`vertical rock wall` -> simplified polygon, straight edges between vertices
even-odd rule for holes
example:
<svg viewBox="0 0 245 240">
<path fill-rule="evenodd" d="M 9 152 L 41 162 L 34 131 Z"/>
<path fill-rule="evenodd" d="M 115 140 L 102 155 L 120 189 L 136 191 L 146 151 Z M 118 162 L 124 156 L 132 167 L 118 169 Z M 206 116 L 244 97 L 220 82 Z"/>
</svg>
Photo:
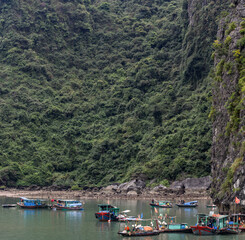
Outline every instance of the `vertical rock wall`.
<svg viewBox="0 0 245 240">
<path fill-rule="evenodd" d="M 215 202 L 229 206 L 233 204 L 235 197 L 241 198 L 241 203 L 245 205 L 245 125 L 245 103 L 244 99 L 245 95 L 245 21 L 245 0 L 233 0 L 230 8 L 222 13 L 223 17 L 220 23 L 217 38 L 214 44 L 215 51 L 214 55 L 215 66 L 213 78 L 213 105 L 210 115 L 213 120 L 213 135 L 212 158 L 212 174 L 213 180 L 211 194 Z"/>
</svg>

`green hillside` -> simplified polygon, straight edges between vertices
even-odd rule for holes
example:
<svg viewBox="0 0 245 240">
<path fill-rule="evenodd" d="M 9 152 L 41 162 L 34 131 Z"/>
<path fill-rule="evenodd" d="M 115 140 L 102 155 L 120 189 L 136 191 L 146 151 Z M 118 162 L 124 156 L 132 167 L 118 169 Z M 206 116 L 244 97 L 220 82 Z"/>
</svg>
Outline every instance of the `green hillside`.
<svg viewBox="0 0 245 240">
<path fill-rule="evenodd" d="M 210 174 L 211 123 L 208 119 L 210 108 L 210 80 L 207 76 L 211 65 L 212 44 L 216 36 L 218 16 L 225 4 L 220 1 L 208 1 L 204 7 L 198 0 L 195 5 L 194 14 L 195 24 L 189 25 L 188 0 L 117 0 L 109 1 L 99 0 L 2 0 L 0 6 L 0 170 L 0 184 L 9 186 L 54 185 L 70 187 L 79 186 L 99 186 L 114 182 L 121 182 L 138 177 L 149 180 L 154 179 L 165 184 L 170 181 L 191 176 L 204 176 Z"/>
</svg>

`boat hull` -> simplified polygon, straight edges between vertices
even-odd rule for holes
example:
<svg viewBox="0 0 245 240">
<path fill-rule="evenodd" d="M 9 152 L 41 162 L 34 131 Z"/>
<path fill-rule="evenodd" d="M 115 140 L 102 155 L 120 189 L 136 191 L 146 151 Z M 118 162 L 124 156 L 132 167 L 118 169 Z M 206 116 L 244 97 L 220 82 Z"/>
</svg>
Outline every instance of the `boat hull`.
<svg viewBox="0 0 245 240">
<path fill-rule="evenodd" d="M 29 206 L 23 205 L 19 203 L 16 204 L 21 208 L 26 209 L 39 209 L 48 208 L 48 205 L 44 204 L 46 205 L 37 205 Z"/>
<path fill-rule="evenodd" d="M 245 232 L 245 227 L 239 227 L 239 229 L 241 232 Z"/>
<path fill-rule="evenodd" d="M 125 237 L 135 237 L 140 236 L 138 237 L 143 236 L 151 236 L 158 235 L 161 233 L 158 231 L 155 231 L 151 232 L 119 232 L 117 233 Z"/>
<path fill-rule="evenodd" d="M 159 205 L 151 203 L 149 204 L 153 207 L 164 208 L 172 208 L 172 206 L 170 205 Z"/>
<path fill-rule="evenodd" d="M 84 208 L 82 207 L 68 207 L 56 205 L 52 205 L 54 206 L 51 208 L 55 208 L 57 210 L 84 210 Z"/>
<path fill-rule="evenodd" d="M 198 204 L 189 205 L 181 204 L 175 204 L 179 207 L 188 208 L 194 208 L 198 206 Z"/>
<path fill-rule="evenodd" d="M 100 220 L 98 221 L 118 221 L 118 217 L 114 215 L 109 212 L 98 212 L 94 214 L 96 215 L 94 216 L 98 219 Z"/>
<path fill-rule="evenodd" d="M 211 228 L 207 226 L 202 226 L 196 225 L 198 226 L 191 226 L 191 227 L 193 234 L 198 235 L 214 235 L 218 233 L 217 230 L 216 230 L 213 228 Z"/>
<path fill-rule="evenodd" d="M 224 228 L 222 229 L 220 229 L 219 234 L 223 235 L 238 234 L 241 232 L 239 229 Z"/>
<path fill-rule="evenodd" d="M 192 229 L 190 228 L 186 228 L 184 229 L 166 229 L 160 230 L 160 233 L 192 233 Z"/>
</svg>

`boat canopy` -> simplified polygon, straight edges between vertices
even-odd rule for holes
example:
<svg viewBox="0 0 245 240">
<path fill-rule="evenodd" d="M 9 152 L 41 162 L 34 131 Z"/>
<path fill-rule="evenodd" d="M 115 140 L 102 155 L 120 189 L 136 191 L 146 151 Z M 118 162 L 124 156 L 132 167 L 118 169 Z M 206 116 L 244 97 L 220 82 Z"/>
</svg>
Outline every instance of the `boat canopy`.
<svg viewBox="0 0 245 240">
<path fill-rule="evenodd" d="M 101 211 L 108 211 L 112 212 L 112 211 L 116 213 L 120 212 L 119 211 L 119 208 L 109 204 L 98 204 L 100 212 Z"/>
<path fill-rule="evenodd" d="M 192 202 L 187 202 L 183 204 L 189 205 L 198 203 L 198 201 L 190 201 Z"/>
<path fill-rule="evenodd" d="M 45 200 L 37 199 L 30 199 L 23 197 L 19 198 L 23 201 L 28 202 L 43 202 L 41 201 L 45 202 Z"/>
<path fill-rule="evenodd" d="M 56 201 L 68 203 L 82 203 L 80 201 L 76 200 L 62 200 L 58 199 L 60 200 L 54 200 Z"/>
</svg>

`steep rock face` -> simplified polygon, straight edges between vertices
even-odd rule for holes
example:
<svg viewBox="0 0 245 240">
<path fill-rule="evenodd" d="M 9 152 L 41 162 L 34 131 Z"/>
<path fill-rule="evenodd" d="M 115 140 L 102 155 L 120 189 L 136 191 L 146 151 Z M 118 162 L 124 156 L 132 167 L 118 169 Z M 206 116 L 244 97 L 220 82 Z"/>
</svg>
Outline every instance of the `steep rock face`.
<svg viewBox="0 0 245 240">
<path fill-rule="evenodd" d="M 228 4 L 227 0 L 218 0 L 214 1 L 206 0 L 185 0 L 183 3 L 183 11 L 182 16 L 186 15 L 186 19 L 189 19 L 184 23 L 185 29 L 185 33 L 183 41 L 182 50 L 182 80 L 185 84 L 190 83 L 195 90 L 200 84 L 201 80 L 207 76 L 210 70 L 210 67 L 212 63 L 210 56 L 212 52 L 210 45 L 217 33 L 218 25 L 218 20 L 217 16 L 219 16 L 221 12 L 227 9 Z"/>
<path fill-rule="evenodd" d="M 227 205 L 234 203 L 235 197 L 241 198 L 243 204 L 245 204 L 245 178 L 244 174 L 245 168 L 244 163 L 245 159 L 244 155 L 245 151 L 245 126 L 244 122 L 245 112 L 244 96 L 245 88 L 245 52 L 244 48 L 245 44 L 245 22 L 243 18 L 245 17 L 245 0 L 235 0 L 232 4 L 232 9 L 226 13 L 227 16 L 222 19 L 220 23 L 217 39 L 214 44 L 215 50 L 214 56 L 215 60 L 214 85 L 213 90 L 213 107 L 210 115 L 213 119 L 213 135 L 212 158 L 212 174 L 213 178 L 212 189 L 212 196 L 215 202 Z"/>
</svg>

